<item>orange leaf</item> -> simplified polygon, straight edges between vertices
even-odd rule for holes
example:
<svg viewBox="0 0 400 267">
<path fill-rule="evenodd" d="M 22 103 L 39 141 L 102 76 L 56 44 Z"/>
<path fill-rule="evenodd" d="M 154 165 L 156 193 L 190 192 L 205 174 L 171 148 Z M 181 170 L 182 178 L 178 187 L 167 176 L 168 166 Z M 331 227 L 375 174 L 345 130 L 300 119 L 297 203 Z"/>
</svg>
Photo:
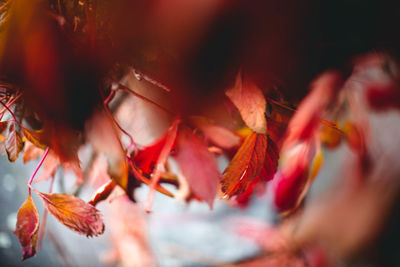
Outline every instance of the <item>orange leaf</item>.
<svg viewBox="0 0 400 267">
<path fill-rule="evenodd" d="M 116 183 L 112 180 L 110 180 L 99 188 L 97 190 L 94 195 L 88 203 L 93 206 L 95 206 L 100 202 L 107 199 L 114 189 L 116 185 Z"/>
<path fill-rule="evenodd" d="M 28 162 L 36 159 L 43 154 L 43 150 L 39 148 L 38 149 L 35 145 L 28 141 L 25 141 L 23 157 L 23 162 L 26 163 Z"/>
<path fill-rule="evenodd" d="M 243 143 L 229 165 L 224 172 L 224 176 L 221 182 L 221 189 L 224 194 L 230 197 L 241 193 L 245 191 L 251 181 L 257 177 L 263 167 L 268 143 L 268 137 L 254 132 L 248 136 Z"/>
<path fill-rule="evenodd" d="M 211 208 L 216 195 L 220 175 L 214 155 L 209 151 L 204 141 L 199 137 L 195 135 L 187 128 L 182 128 L 179 133 L 177 140 L 178 148 L 177 161 L 183 175 L 188 182 L 190 187 L 194 194 L 209 204 Z"/>
<path fill-rule="evenodd" d="M 237 76 L 236 81 L 234 87 L 225 92 L 226 94 L 238 109 L 241 116 L 246 125 L 254 131 L 261 134 L 265 134 L 266 132 L 267 124 L 265 116 L 266 106 L 266 101 L 264 96 L 261 90 L 251 81 L 247 79 L 242 79 L 242 71 Z"/>
<path fill-rule="evenodd" d="M 87 236 L 94 236 L 101 235 L 104 231 L 104 224 L 101 218 L 101 215 L 95 207 L 72 195 L 66 194 L 46 194 L 35 190 L 35 191 L 42 199 L 46 209 L 60 222 L 72 230 L 80 234 L 84 234 Z"/>
<path fill-rule="evenodd" d="M 253 193 L 258 191 L 262 195 L 265 191 L 265 184 L 273 178 L 276 172 L 278 167 L 279 153 L 278 149 L 274 141 L 273 142 L 269 136 L 268 139 L 268 144 L 264 162 L 261 170 L 258 176 L 250 182 L 246 190 L 236 198 L 234 202 L 240 206 L 245 207 L 247 206 Z"/>
<path fill-rule="evenodd" d="M 43 130 L 33 131 L 34 130 L 29 130 L 25 128 L 22 128 L 23 133 L 27 140 L 28 140 L 32 143 L 37 147 L 40 148 L 45 149 L 49 146 L 43 143 L 46 141 L 44 141 Z"/>
<path fill-rule="evenodd" d="M 18 157 L 20 152 L 22 151 L 24 143 L 23 142 L 20 134 L 15 128 L 15 122 L 9 124 L 9 128 L 7 137 L 5 143 L 5 148 L 10 162 L 14 162 Z"/>
<path fill-rule="evenodd" d="M 14 233 L 18 238 L 23 250 L 22 261 L 33 256 L 36 254 L 36 246 L 38 234 L 39 226 L 39 215 L 35 205 L 30 194 L 27 199 L 21 206 L 18 212 L 17 217 L 16 229 L 15 229 Z"/>
<path fill-rule="evenodd" d="M 327 125 L 323 125 L 320 129 L 319 134 L 319 138 L 322 144 L 331 149 L 336 148 L 341 143 L 343 134 L 340 130 L 335 127 L 334 127 Z"/>
</svg>

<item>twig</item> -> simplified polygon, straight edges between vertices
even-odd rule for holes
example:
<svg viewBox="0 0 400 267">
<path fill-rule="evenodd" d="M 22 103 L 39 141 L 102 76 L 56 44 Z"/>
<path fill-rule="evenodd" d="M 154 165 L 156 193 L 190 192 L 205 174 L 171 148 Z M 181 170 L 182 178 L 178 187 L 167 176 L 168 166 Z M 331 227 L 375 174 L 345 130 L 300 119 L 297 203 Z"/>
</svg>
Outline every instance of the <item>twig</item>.
<svg viewBox="0 0 400 267">
<path fill-rule="evenodd" d="M 33 173 L 28 182 L 29 190 L 29 196 L 31 193 L 31 185 L 35 176 L 43 163 L 45 159 L 46 158 L 49 151 L 49 147 L 47 147 L 39 163 L 36 167 L 36 168 Z"/>
<path fill-rule="evenodd" d="M 16 118 L 14 114 L 8 106 L 1 101 L 0 100 L 0 104 L 3 105 L 6 110 L 10 113 L 14 120 L 19 126 L 23 128 L 23 126 L 21 124 Z M 14 100 L 10 105 L 12 105 L 16 100 Z M 14 98 L 16 99 L 18 97 Z"/>
<path fill-rule="evenodd" d="M 136 168 L 133 163 L 131 158 L 127 157 L 127 161 L 131 168 L 133 173 L 134 173 L 135 178 L 139 179 L 141 181 L 151 187 L 152 181 L 143 176 Z M 165 195 L 170 197 L 174 197 L 174 195 L 166 189 L 163 187 L 159 185 L 156 185 L 155 189 L 159 192 Z"/>
<path fill-rule="evenodd" d="M 172 90 L 163 84 L 153 79 L 146 75 L 141 72 L 140 72 L 135 69 L 133 70 L 136 77 L 137 74 L 139 76 L 138 81 L 140 77 L 141 78 L 142 78 L 148 82 L 168 92 L 172 92 L 170 91 Z"/>
<path fill-rule="evenodd" d="M 131 89 L 121 84 L 119 84 L 119 89 L 121 89 L 149 103 L 162 110 L 167 113 L 174 115 L 175 115 L 175 113 L 171 111 L 159 104 L 149 99 L 144 96 L 139 94 Z"/>
<path fill-rule="evenodd" d="M 320 123 L 332 128 L 338 131 L 342 134 L 344 134 L 343 131 L 338 128 L 337 127 L 336 123 L 331 122 L 323 119 L 319 119 L 319 121 Z M 290 107 L 275 100 L 268 97 L 266 97 L 267 100 L 275 104 L 292 112 L 296 112 L 296 109 Z"/>
</svg>

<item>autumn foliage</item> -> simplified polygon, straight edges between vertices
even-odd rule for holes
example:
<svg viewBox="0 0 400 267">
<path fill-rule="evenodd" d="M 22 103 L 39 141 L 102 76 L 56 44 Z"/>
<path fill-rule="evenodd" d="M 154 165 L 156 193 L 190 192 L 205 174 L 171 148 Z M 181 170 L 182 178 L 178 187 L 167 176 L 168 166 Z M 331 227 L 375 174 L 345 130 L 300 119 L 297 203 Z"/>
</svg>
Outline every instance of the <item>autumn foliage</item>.
<svg viewBox="0 0 400 267">
<path fill-rule="evenodd" d="M 171 7 L 166 8 L 166 1 L 102 1 L 2 0 L 0 54 L 1 148 L 12 163 L 22 156 L 24 162 L 40 159 L 27 185 L 28 198 L 19 208 L 15 233 L 21 243 L 23 260 L 36 255 L 39 228 L 44 226 L 31 195 L 32 190 L 40 197 L 47 212 L 71 230 L 88 237 L 101 235 L 107 228 L 96 205 L 105 200 L 122 198 L 136 203 L 135 190 L 143 185 L 150 189 L 143 209 L 151 213 L 154 194 L 162 194 L 181 201 L 202 201 L 212 209 L 216 199 L 244 209 L 258 193 L 271 192 L 272 204 L 283 224 L 272 227 L 259 226 L 253 237 L 265 251 L 273 251 L 258 263 L 274 266 L 318 266 L 316 258 L 328 263 L 337 256 L 344 259 L 362 247 L 362 241 L 372 240 L 380 222 L 375 220 L 347 239 L 332 241 L 336 221 L 347 220 L 364 200 L 367 204 L 385 190 L 383 185 L 377 186 L 384 165 L 372 152 L 378 149 L 372 144 L 375 137 L 369 121 L 369 114 L 398 110 L 400 101 L 398 63 L 387 53 L 366 54 L 357 58 L 349 57 L 350 71 L 333 65 L 314 73 L 299 69 L 292 79 L 297 79 L 304 72 L 303 91 L 291 89 L 283 63 L 292 47 L 277 29 L 271 30 L 276 39 L 269 37 L 258 25 L 265 20 L 256 8 L 266 10 L 266 4 L 258 0 L 251 5 L 241 1 L 171 1 Z M 324 163 L 324 155 L 344 145 L 351 151 L 351 169 L 340 193 L 333 191 L 321 203 L 307 202 L 308 193 Z M 35 183 L 53 179 L 59 167 L 75 174 L 75 187 L 93 186 L 96 190 L 88 203 L 72 194 L 41 192 L 35 189 Z M 395 183 L 385 200 L 376 201 L 370 212 L 361 213 L 367 221 L 375 211 L 386 219 L 386 212 L 399 192 L 399 183 Z M 288 31 L 305 26 L 289 19 L 284 19 L 271 14 Z M 114 246 L 120 262 L 126 261 L 126 252 L 115 237 Z M 124 235 L 133 230 L 117 221 L 111 232 Z M 258 41 L 270 50 L 256 55 L 260 48 L 257 42 L 242 43 L 245 38 L 252 40 L 260 34 Z M 80 151 L 89 146 L 88 164 L 83 165 Z M 257 233 L 274 240 L 268 243 L 257 237 Z M 229 164 L 222 170 L 219 161 L 223 157 Z M 260 59 L 271 58 L 271 65 L 266 66 Z M 146 242 L 142 242 L 140 248 L 147 256 Z M 279 3 L 270 7 L 277 10 L 285 9 Z M 293 56 L 293 67 L 297 64 L 300 57 Z M 355 85 L 353 80 L 361 78 L 363 84 Z M 378 78 L 369 74 L 369 70 L 376 71 Z M 241 234 L 250 232 L 242 227 Z M 333 211 L 338 212 L 339 219 L 335 218 Z M 123 221 L 124 215 L 115 215 Z"/>
</svg>

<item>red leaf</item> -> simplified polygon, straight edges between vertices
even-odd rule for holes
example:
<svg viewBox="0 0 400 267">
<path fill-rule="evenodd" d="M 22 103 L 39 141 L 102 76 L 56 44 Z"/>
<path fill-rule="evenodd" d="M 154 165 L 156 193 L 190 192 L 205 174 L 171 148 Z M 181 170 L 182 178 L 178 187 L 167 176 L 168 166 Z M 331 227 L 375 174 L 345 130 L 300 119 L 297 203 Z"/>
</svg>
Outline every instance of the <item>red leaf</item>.
<svg viewBox="0 0 400 267">
<path fill-rule="evenodd" d="M 24 143 L 23 144 L 22 138 L 20 134 L 15 128 L 15 122 L 9 124 L 9 128 L 7 137 L 5 143 L 5 147 L 8 157 L 9 161 L 14 162 L 18 157 L 20 152 L 22 151 Z"/>
<path fill-rule="evenodd" d="M 339 72 L 331 71 L 323 74 L 312 83 L 313 89 L 309 95 L 302 101 L 290 122 L 288 128 L 287 137 L 283 148 L 292 146 L 295 142 L 310 139 L 314 135 L 318 125 L 321 114 L 324 110 L 334 99 L 338 91 L 344 83 Z"/>
<path fill-rule="evenodd" d="M 268 137 L 268 144 L 264 162 L 263 166 L 258 176 L 253 180 L 249 184 L 246 190 L 235 199 L 235 203 L 243 207 L 247 206 L 254 191 L 259 192 L 261 196 L 265 191 L 265 184 L 273 178 L 276 172 L 278 167 L 279 153 L 278 149 L 275 143 Z"/>
<path fill-rule="evenodd" d="M 214 155 L 209 151 L 204 141 L 199 137 L 195 135 L 187 128 L 182 128 L 179 133 L 177 139 L 177 145 L 178 149 L 177 160 L 182 173 L 188 182 L 193 193 L 209 204 L 211 208 L 217 191 L 220 175 Z"/>
<path fill-rule="evenodd" d="M 284 158 L 284 163 L 281 170 L 275 175 L 275 193 L 274 202 L 277 209 L 281 212 L 289 212 L 297 208 L 304 196 L 307 182 L 309 177 L 308 172 L 309 168 L 308 167 L 312 159 L 315 154 L 315 150 L 312 144 L 308 143 L 301 143 L 285 153 L 288 153 Z"/>
<path fill-rule="evenodd" d="M 89 204 L 93 206 L 95 206 L 100 202 L 107 199 L 114 189 L 116 185 L 116 183 L 112 180 L 110 180 L 110 181 L 106 183 L 99 188 L 97 190 L 94 195 L 88 203 Z"/>
<path fill-rule="evenodd" d="M 264 163 L 268 142 L 268 137 L 264 135 L 252 132 L 245 140 L 227 168 L 225 169 L 223 178 L 221 182 L 221 189 L 224 194 L 230 197 L 234 195 L 240 194 L 246 190 L 250 182 L 255 179 L 259 175 Z"/>
<path fill-rule="evenodd" d="M 77 233 L 86 235 L 87 236 L 94 236 L 101 235 L 104 231 L 104 225 L 99 212 L 95 207 L 72 195 L 66 194 L 47 194 L 39 192 L 35 190 L 35 191 L 42 199 L 46 209 L 59 221 L 66 226 Z"/>
<path fill-rule="evenodd" d="M 38 234 L 39 226 L 39 215 L 37 211 L 36 207 L 30 195 L 27 199 L 21 206 L 18 212 L 17 219 L 16 228 L 14 233 L 18 238 L 23 250 L 22 261 L 33 256 L 36 254 L 36 246 Z"/>
<path fill-rule="evenodd" d="M 268 144 L 264 162 L 263 166 L 259 174 L 259 176 L 260 180 L 266 182 L 271 180 L 274 176 L 278 167 L 279 153 L 278 149 L 275 143 L 268 136 Z"/>
<path fill-rule="evenodd" d="M 400 108 L 400 89 L 398 85 L 393 83 L 394 84 L 385 85 L 381 86 L 377 85 L 370 85 L 367 89 L 366 96 L 369 103 L 371 107 L 377 110 L 383 110 L 391 108 Z"/>
<path fill-rule="evenodd" d="M 165 135 L 164 135 L 152 144 L 141 150 L 135 155 L 133 160 L 135 164 L 143 173 L 150 174 L 152 173 L 155 166 L 158 158 L 165 144 L 168 134 L 167 132 Z"/>
<path fill-rule="evenodd" d="M 243 120 L 249 128 L 256 132 L 262 134 L 266 134 L 267 124 L 265 116 L 266 106 L 266 101 L 264 96 L 261 90 L 251 81 L 246 78 L 242 79 L 242 71 L 237 76 L 236 81 L 234 87 L 225 92 L 226 94 L 235 105 L 238 109 L 241 116 Z"/>
</svg>

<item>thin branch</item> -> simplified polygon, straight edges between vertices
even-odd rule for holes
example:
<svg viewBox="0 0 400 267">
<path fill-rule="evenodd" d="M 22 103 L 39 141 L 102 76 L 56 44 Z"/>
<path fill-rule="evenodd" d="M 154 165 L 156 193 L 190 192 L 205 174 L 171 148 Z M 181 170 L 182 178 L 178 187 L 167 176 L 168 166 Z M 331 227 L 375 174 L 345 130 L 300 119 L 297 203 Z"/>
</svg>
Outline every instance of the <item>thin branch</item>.
<svg viewBox="0 0 400 267">
<path fill-rule="evenodd" d="M 323 119 L 319 119 L 319 121 L 320 123 L 325 125 L 338 131 L 342 134 L 344 134 L 342 130 L 341 130 L 337 127 L 336 123 L 328 121 Z M 268 97 L 266 97 L 267 100 L 275 104 L 292 112 L 296 112 L 296 109 L 288 106 L 275 100 Z"/>
<path fill-rule="evenodd" d="M 127 161 L 130 166 L 135 177 L 136 178 L 151 187 L 152 181 L 143 176 L 135 167 L 131 158 L 127 157 Z M 159 185 L 156 185 L 155 190 L 165 195 L 170 197 L 174 197 L 174 195 L 166 189 L 163 187 Z"/>
<path fill-rule="evenodd" d="M 28 182 L 29 190 L 29 194 L 31 194 L 31 185 L 33 181 L 33 180 L 37 173 L 44 161 L 47 156 L 49 151 L 49 147 L 47 147 L 39 163 L 36 167 L 36 168 L 33 173 L 31 177 Z"/>
<path fill-rule="evenodd" d="M 1 101 L 0 100 L 0 104 L 3 105 L 4 108 L 10 113 L 14 120 L 19 126 L 23 128 L 23 126 L 21 124 L 16 118 L 14 114 L 8 106 Z M 18 95 L 14 100 L 10 105 L 11 105 L 15 102 L 17 97 L 19 97 Z M 1 111 L 0 113 L 1 115 Z"/>
<path fill-rule="evenodd" d="M 166 108 L 159 104 L 149 99 L 144 96 L 139 94 L 131 89 L 121 84 L 119 84 L 119 89 L 123 90 L 151 104 L 165 112 L 170 114 L 175 115 L 175 113 Z"/>
<path fill-rule="evenodd" d="M 163 84 L 142 73 L 135 69 L 133 70 L 135 75 L 138 80 L 143 79 L 152 84 L 168 92 L 172 92 L 170 91 L 172 90 Z"/>
</svg>

